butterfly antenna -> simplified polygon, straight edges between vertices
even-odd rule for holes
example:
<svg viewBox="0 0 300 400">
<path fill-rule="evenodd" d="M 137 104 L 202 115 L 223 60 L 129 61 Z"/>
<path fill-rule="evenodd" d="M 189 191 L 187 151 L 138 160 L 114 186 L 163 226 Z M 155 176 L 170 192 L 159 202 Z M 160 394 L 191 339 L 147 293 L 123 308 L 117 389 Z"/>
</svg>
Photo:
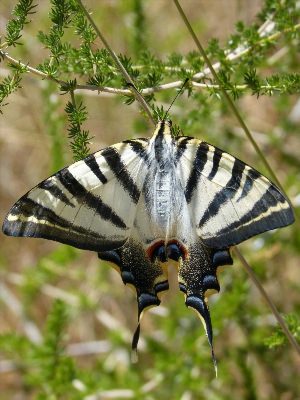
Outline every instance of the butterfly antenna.
<svg viewBox="0 0 300 400">
<path fill-rule="evenodd" d="M 164 122 L 171 108 L 176 100 L 183 91 L 184 88 L 189 80 L 189 78 L 186 78 L 180 89 L 177 93 L 170 105 L 168 109 L 165 113 L 164 118 L 163 116 L 163 120 Z"/>
</svg>

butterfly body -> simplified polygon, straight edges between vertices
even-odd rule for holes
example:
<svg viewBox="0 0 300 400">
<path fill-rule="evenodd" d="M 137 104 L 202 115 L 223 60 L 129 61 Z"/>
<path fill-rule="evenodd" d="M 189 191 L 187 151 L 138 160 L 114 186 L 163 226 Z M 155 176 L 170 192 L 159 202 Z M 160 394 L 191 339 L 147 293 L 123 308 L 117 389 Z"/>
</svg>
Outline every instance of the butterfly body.
<svg viewBox="0 0 300 400">
<path fill-rule="evenodd" d="M 113 263 L 119 270 L 124 283 L 136 288 L 139 316 L 145 308 L 160 304 L 160 293 L 168 289 L 168 278 L 165 266 L 168 261 L 177 262 L 179 287 L 185 295 L 186 305 L 196 310 L 204 323 L 209 342 L 212 347 L 212 330 L 209 312 L 206 303 L 206 295 L 211 291 L 218 291 L 217 267 L 232 263 L 229 248 L 259 233 L 291 224 L 294 220 L 293 212 L 288 200 L 275 185 L 257 171 L 231 155 L 205 142 L 186 136 L 172 137 L 170 121 L 159 121 L 151 139 L 132 139 L 110 146 L 58 172 L 35 187 L 17 201 L 6 217 L 3 226 L 3 233 L 14 236 L 42 237 L 97 252 L 100 258 Z M 139 332 L 139 325 L 132 343 L 136 346 Z"/>
</svg>

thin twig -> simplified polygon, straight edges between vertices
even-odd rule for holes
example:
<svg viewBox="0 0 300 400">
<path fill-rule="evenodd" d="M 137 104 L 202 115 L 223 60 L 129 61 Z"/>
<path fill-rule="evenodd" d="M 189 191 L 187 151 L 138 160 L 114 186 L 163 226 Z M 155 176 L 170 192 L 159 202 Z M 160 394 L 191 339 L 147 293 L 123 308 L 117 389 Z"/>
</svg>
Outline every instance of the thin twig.
<svg viewBox="0 0 300 400">
<path fill-rule="evenodd" d="M 300 347 L 298 343 L 290 331 L 285 322 L 278 311 L 275 305 L 262 286 L 256 276 L 253 270 L 247 262 L 236 245 L 233 249 L 234 252 L 239 259 L 246 270 L 251 279 L 255 284 L 261 295 L 264 299 L 271 309 L 278 323 L 281 327 L 290 343 L 295 350 L 300 356 Z"/>
<path fill-rule="evenodd" d="M 32 73 L 44 79 L 47 79 L 52 81 L 60 85 L 66 84 L 66 82 L 60 80 L 52 76 L 34 68 L 15 59 L 2 50 L 0 50 L 0 58 L 2 57 L 6 59 L 12 63 L 12 64 L 20 66 L 27 69 L 27 71 Z"/>
<path fill-rule="evenodd" d="M 230 108 L 236 117 L 239 123 L 243 129 L 245 133 L 248 138 L 267 169 L 270 175 L 283 192 L 284 192 L 282 187 L 276 175 L 262 152 L 256 142 L 238 110 L 229 94 L 228 94 L 216 72 L 212 64 L 199 40 L 193 29 L 182 8 L 178 0 L 173 0 L 178 11 L 185 24 L 195 43 L 199 51 L 206 63 L 210 71 L 216 82 L 218 82 L 220 89 Z"/>
<path fill-rule="evenodd" d="M 77 1 L 85 15 L 94 29 L 98 36 L 101 40 L 105 47 L 108 51 L 113 59 L 116 65 L 125 79 L 136 100 L 140 103 L 146 113 L 154 125 L 155 121 L 152 115 L 151 109 L 143 97 L 136 88 L 134 82 L 124 67 L 116 53 L 112 49 L 103 35 L 98 28 L 88 12 L 84 6 L 81 0 L 77 0 Z"/>
</svg>

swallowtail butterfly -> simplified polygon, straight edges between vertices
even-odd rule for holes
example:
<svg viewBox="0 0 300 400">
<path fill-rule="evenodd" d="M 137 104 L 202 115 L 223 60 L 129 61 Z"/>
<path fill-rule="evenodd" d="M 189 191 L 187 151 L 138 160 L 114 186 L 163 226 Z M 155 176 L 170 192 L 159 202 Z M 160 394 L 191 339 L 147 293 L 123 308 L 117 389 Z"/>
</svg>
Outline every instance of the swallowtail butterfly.
<svg viewBox="0 0 300 400">
<path fill-rule="evenodd" d="M 124 141 L 101 150 L 65 168 L 39 184 L 17 201 L 6 217 L 3 226 L 3 232 L 8 235 L 46 238 L 98 253 L 101 259 L 114 263 L 118 268 L 124 283 L 133 285 L 136 289 L 139 319 L 145 308 L 160 305 L 160 294 L 168 289 L 166 263 L 170 260 L 177 262 L 179 287 L 184 294 L 186 305 L 196 310 L 203 322 L 215 362 L 212 344 L 213 334 L 206 297 L 211 290 L 220 291 L 216 273 L 218 266 L 232 264 L 229 248 L 259 233 L 288 225 L 294 221 L 293 212 L 288 200 L 275 185 L 257 171 L 231 155 L 207 143 L 188 136 L 174 137 L 171 132 L 171 121 L 163 120 L 157 124 L 153 137 Z M 140 328 L 139 322 L 133 338 L 133 349 L 137 347 Z"/>
</svg>

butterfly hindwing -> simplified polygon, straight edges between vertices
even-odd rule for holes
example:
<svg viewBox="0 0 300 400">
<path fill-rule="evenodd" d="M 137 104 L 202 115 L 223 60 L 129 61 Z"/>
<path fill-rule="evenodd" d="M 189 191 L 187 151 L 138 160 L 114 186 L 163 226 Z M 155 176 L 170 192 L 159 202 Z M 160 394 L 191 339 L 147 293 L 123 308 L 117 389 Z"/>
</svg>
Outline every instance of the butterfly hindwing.
<svg viewBox="0 0 300 400">
<path fill-rule="evenodd" d="M 136 291 L 138 304 L 139 314 L 141 314 L 146 308 L 160 304 L 159 294 L 168 289 L 167 271 L 162 266 L 160 259 L 156 257 L 149 257 L 145 248 L 141 242 L 137 240 L 129 239 L 122 247 L 116 250 L 103 252 L 98 253 L 99 258 L 112 263 L 118 267 L 121 276 L 124 283 L 133 287 Z"/>
<path fill-rule="evenodd" d="M 41 237 L 72 245 L 79 248 L 99 251 L 103 251 L 117 248 L 124 244 L 130 235 L 130 231 L 134 220 L 137 205 L 146 174 L 146 164 L 140 154 L 148 142 L 136 140 L 134 149 L 131 144 L 124 142 L 111 146 L 89 156 L 85 159 L 77 162 L 59 172 L 42 182 L 22 197 L 12 208 L 6 217 L 3 226 L 4 233 L 13 236 Z"/>
<path fill-rule="evenodd" d="M 192 138 L 180 137 L 178 141 L 178 150 L 181 148 L 177 171 L 185 191 L 185 195 L 198 235 L 204 244 L 212 248 L 225 248 L 239 243 L 259 233 L 287 225 L 293 222 L 294 218 L 292 210 L 288 201 L 278 188 L 257 171 L 233 156 L 205 142 Z"/>
</svg>

